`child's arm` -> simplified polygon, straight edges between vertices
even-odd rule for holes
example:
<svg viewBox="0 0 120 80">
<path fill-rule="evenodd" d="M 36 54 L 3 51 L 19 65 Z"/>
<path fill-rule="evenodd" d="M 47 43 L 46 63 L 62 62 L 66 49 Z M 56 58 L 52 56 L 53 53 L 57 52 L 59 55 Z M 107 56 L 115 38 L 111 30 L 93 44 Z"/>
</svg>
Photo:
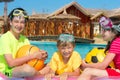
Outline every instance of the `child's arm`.
<svg viewBox="0 0 120 80">
<path fill-rule="evenodd" d="M 59 74 L 60 80 L 67 80 L 69 76 L 79 76 L 81 72 L 80 73 L 80 68 L 78 68 L 73 72 L 66 72 L 60 75 Z"/>
<path fill-rule="evenodd" d="M 52 77 L 55 77 L 55 71 L 53 71 L 50 67 L 49 70 L 50 68 L 49 73 L 45 74 L 45 80 L 52 80 Z"/>
<path fill-rule="evenodd" d="M 62 74 L 67 74 L 69 76 L 79 76 L 81 72 L 80 73 L 80 68 L 78 68 L 72 72 L 66 72 Z"/>
<path fill-rule="evenodd" d="M 89 67 L 93 68 L 104 69 L 108 66 L 115 56 L 115 54 L 114 54 L 110 53 L 112 54 L 107 54 L 103 61 L 102 62 L 94 63 L 90 63 L 90 64 L 85 62 L 83 59 L 82 66 L 82 67 L 86 68 Z"/>
<path fill-rule="evenodd" d="M 7 62 L 10 67 L 18 66 L 25 63 L 30 60 L 38 58 L 36 59 L 43 59 L 43 56 L 44 58 L 46 54 L 47 57 L 47 53 L 44 51 L 38 51 L 40 52 L 36 52 L 28 56 L 25 56 L 21 58 L 15 58 L 15 60 L 12 56 L 12 54 L 6 54 L 4 55 Z M 45 55 L 43 55 L 44 53 Z"/>
<path fill-rule="evenodd" d="M 50 73 L 50 69 L 51 71 L 49 63 L 47 63 L 44 68 L 39 71 L 39 75 L 45 75 L 49 73 Z"/>
</svg>

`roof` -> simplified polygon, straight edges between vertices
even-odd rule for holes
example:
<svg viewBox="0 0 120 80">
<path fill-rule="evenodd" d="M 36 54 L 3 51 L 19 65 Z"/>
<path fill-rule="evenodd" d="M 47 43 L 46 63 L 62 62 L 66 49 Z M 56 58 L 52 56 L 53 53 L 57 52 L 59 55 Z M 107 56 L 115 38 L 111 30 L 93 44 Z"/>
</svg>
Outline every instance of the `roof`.
<svg viewBox="0 0 120 80">
<path fill-rule="evenodd" d="M 68 15 L 66 11 L 69 7 L 73 6 L 85 15 L 90 16 L 91 21 L 92 20 L 102 15 L 109 17 L 115 17 L 120 16 L 120 8 L 111 10 L 101 9 L 92 9 L 84 8 L 76 2 L 74 2 L 76 1 L 72 2 L 64 6 L 50 14 L 39 14 L 31 15 L 30 18 L 40 19 L 55 18 L 62 18 L 60 19 L 64 18 L 81 19 L 79 17 L 69 14 Z M 63 14 L 60 14 L 61 13 Z"/>
<path fill-rule="evenodd" d="M 61 14 L 57 15 L 49 17 L 51 19 L 55 18 L 54 19 L 56 18 L 57 19 L 80 19 L 80 18 L 71 14 Z"/>
<path fill-rule="evenodd" d="M 115 17 L 120 16 L 120 8 L 115 9 L 111 10 L 110 14 L 109 12 L 110 17 Z"/>
<path fill-rule="evenodd" d="M 76 2 L 71 2 L 71 3 L 66 5 L 59 9 L 47 16 L 47 17 L 54 16 L 59 14 L 68 8 L 72 6 L 76 7 L 76 8 L 82 12 L 84 14 L 88 16 L 90 15 L 87 11 L 86 9 L 81 6 Z"/>
<path fill-rule="evenodd" d="M 49 14 L 35 14 L 28 17 L 31 19 L 46 19 L 48 15 Z"/>
<path fill-rule="evenodd" d="M 120 16 L 120 8 L 111 10 L 99 9 L 87 9 L 86 7 L 86 9 L 91 15 L 91 17 L 95 16 L 97 13 L 97 15 L 102 13 L 104 15 L 108 17 L 113 17 L 117 16 L 115 17 Z"/>
<path fill-rule="evenodd" d="M 101 12 L 97 12 L 94 16 L 90 18 L 92 20 L 105 13 Z"/>
</svg>

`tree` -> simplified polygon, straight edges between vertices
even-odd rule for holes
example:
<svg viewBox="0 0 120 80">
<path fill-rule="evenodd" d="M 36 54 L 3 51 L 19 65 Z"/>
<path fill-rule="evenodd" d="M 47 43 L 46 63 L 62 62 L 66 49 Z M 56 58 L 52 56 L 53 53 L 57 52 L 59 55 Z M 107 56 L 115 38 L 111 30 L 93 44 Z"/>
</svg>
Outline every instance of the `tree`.
<svg viewBox="0 0 120 80">
<path fill-rule="evenodd" d="M 0 2 L 4 2 L 5 3 L 4 6 L 4 31 L 5 33 L 8 29 L 7 28 L 8 23 L 7 20 L 7 3 L 10 2 L 15 1 L 13 0 L 0 0 Z"/>
</svg>

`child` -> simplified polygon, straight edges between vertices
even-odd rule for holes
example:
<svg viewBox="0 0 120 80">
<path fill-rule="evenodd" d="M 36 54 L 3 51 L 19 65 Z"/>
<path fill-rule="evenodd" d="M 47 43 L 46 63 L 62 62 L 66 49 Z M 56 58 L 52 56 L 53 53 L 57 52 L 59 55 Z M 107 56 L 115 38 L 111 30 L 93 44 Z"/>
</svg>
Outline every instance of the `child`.
<svg viewBox="0 0 120 80">
<path fill-rule="evenodd" d="M 75 44 L 75 40 L 73 35 L 65 33 L 66 34 L 60 34 L 58 39 L 57 44 L 58 51 L 54 53 L 50 61 L 50 64 L 49 64 L 53 74 L 55 75 L 59 75 L 63 77 L 60 78 L 64 77 L 62 78 L 67 78 L 67 76 L 76 76 L 80 75 L 80 68 L 79 68 L 81 64 L 82 60 L 80 54 L 78 52 L 74 51 Z"/>
<path fill-rule="evenodd" d="M 39 59 L 46 59 L 47 57 L 46 51 L 40 50 L 42 51 L 35 52 L 35 53 L 28 56 L 27 56 L 20 58 L 15 58 L 17 50 L 21 47 L 25 45 L 26 45 L 30 44 L 29 40 L 23 35 L 22 34 L 23 31 L 25 27 L 25 25 L 28 20 L 28 16 L 25 10 L 21 8 L 17 8 L 13 9 L 10 13 L 8 17 L 10 21 L 10 30 L 8 31 L 0 37 L 0 65 L 3 65 L 0 68 L 0 72 L 1 72 L 10 77 L 26 77 L 33 76 L 39 73 L 38 71 L 37 71 L 32 67 L 27 64 L 23 64 L 25 63 L 29 61 L 29 60 L 36 59 L 36 58 Z"/>
<path fill-rule="evenodd" d="M 103 17 L 101 18 L 100 19 L 100 25 L 101 25 L 103 30 L 102 32 L 102 36 L 105 41 L 108 41 L 108 44 L 107 44 L 105 52 L 107 51 L 107 54 L 103 61 L 103 62 L 88 64 L 83 61 L 83 62 L 82 66 L 86 68 L 85 69 L 78 79 L 79 80 L 90 80 L 94 77 L 100 77 L 109 76 L 107 77 L 112 76 L 120 76 L 120 25 L 112 25 L 112 21 L 109 18 Z M 111 61 L 115 61 L 114 62 L 116 69 L 108 68 L 107 67 L 110 63 Z"/>
</svg>

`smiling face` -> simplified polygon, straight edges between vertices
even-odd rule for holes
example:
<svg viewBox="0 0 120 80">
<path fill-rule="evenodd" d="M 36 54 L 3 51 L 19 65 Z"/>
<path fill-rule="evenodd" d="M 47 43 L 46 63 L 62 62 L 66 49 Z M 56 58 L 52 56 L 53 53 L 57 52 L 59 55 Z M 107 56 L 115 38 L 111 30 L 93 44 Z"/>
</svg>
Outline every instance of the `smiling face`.
<svg viewBox="0 0 120 80">
<path fill-rule="evenodd" d="M 74 45 L 71 43 L 67 43 L 63 44 L 62 43 L 59 47 L 58 45 L 58 49 L 61 54 L 64 60 L 65 59 L 69 59 L 72 54 L 72 53 L 74 49 Z"/>
<path fill-rule="evenodd" d="M 25 18 L 22 16 L 15 16 L 12 20 L 11 22 L 10 20 L 10 27 L 11 25 L 10 31 L 14 34 L 18 34 L 18 35 L 24 30 L 25 24 Z"/>
<path fill-rule="evenodd" d="M 107 41 L 111 41 L 115 36 L 115 32 L 114 34 L 111 30 L 107 30 L 103 29 L 102 32 L 102 34 L 103 40 Z"/>
</svg>

